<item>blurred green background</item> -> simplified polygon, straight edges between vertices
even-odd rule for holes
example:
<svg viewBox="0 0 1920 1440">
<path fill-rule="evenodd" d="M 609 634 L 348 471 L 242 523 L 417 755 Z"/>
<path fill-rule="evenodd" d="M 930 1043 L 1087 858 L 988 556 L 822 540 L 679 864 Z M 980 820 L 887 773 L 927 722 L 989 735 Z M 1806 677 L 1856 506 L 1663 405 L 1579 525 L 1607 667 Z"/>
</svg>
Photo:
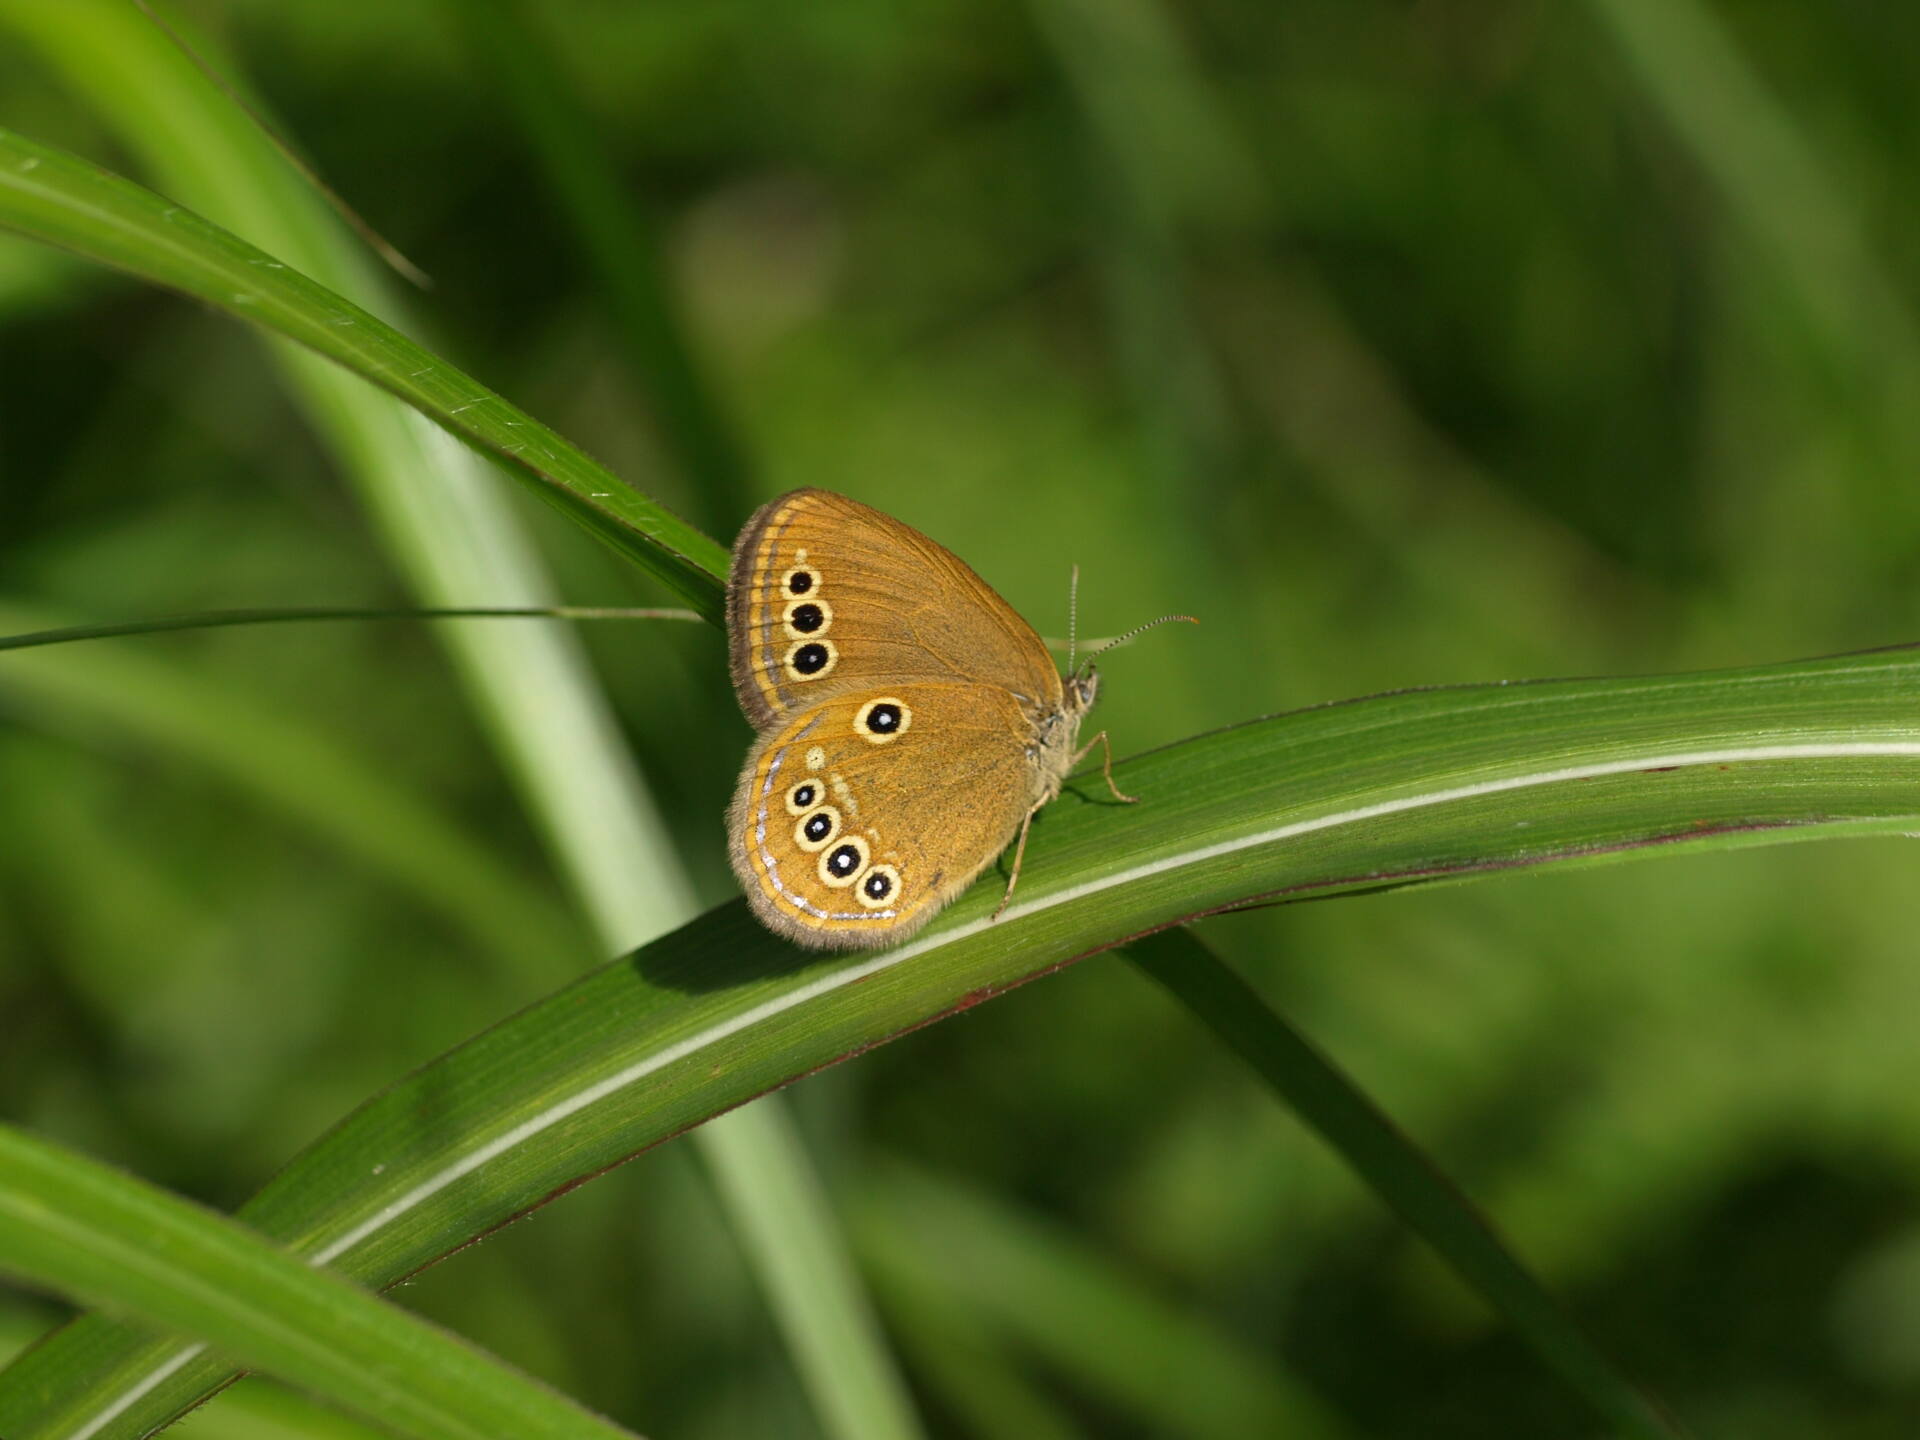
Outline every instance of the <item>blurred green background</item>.
<svg viewBox="0 0 1920 1440">
<path fill-rule="evenodd" d="M 1063 633 L 1068 566 L 1080 564 L 1082 628 L 1100 635 L 1174 609 L 1204 618 L 1110 657 L 1100 715 L 1122 754 L 1271 711 L 1409 685 L 1733 665 L 1920 639 L 1919 14 L 1867 0 L 1381 0 L 910 0 L 905 5 L 576 1 L 538 7 L 538 30 L 647 217 L 742 463 L 737 494 L 694 483 L 569 225 L 537 186 L 526 138 L 463 0 L 185 0 L 173 9 L 237 68 L 334 185 L 438 282 L 416 305 L 429 343 L 724 539 L 758 500 L 796 484 L 830 486 L 889 509 L 965 556 L 1045 633 Z M 1367 1087 L 1470 1190 L 1608 1350 L 1708 1435 L 1890 1437 L 1920 1432 L 1920 906 L 1911 845 L 1882 841 L 1759 850 L 1297 906 L 1210 922 L 1206 935 Z M 530 950 L 598 960 L 425 627 L 388 623 L 170 636 L 0 658 L 0 1114 L 230 1208 L 347 1108 L 562 978 Z M 1583 1437 L 1595 1423 L 1264 1094 L 1129 967 L 1104 957 L 804 1082 L 790 1092 L 937 1436 L 1009 1434 L 1010 1415 L 1094 1435 L 1251 1434 L 1272 1387 L 1313 1397 L 1311 1435 Z M 262 363 L 258 337 L 219 315 L 0 236 L 0 630 L 228 606 L 405 602 L 368 524 Z M 814 1434 L 798 1384 L 695 1159 L 672 1143 L 418 1278 L 401 1298 L 651 1435 Z M 719 818 L 748 739 L 711 629 L 603 625 L 583 633 L 709 902 L 731 897 Z M 464 840 L 407 876 L 309 818 L 345 764 L 366 772 L 369 797 L 423 808 Z M 131 169 L 90 114 L 9 35 L 0 40 L 0 123 Z M 1098 1353 L 1116 1326 L 1166 1357 L 1190 1344 L 1254 1384 L 1182 1407 L 1183 1372 L 1148 1378 L 1176 1402 L 1158 1410 Z M 659 595 L 564 521 L 523 505 L 572 602 L 651 603 Z M 58 1311 L 0 1290 L 0 1337 L 27 1338 Z"/>
</svg>

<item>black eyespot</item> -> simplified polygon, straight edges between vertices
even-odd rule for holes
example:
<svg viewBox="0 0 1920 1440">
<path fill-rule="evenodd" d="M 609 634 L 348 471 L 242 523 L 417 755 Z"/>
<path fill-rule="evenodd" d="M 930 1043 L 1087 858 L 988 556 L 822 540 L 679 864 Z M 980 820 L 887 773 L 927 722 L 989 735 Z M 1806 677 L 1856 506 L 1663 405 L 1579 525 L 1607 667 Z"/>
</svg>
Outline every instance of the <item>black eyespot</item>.
<svg viewBox="0 0 1920 1440">
<path fill-rule="evenodd" d="M 867 897 L 876 901 L 885 899 L 892 890 L 892 881 L 886 874 L 876 871 L 869 875 L 861 887 Z"/>
<path fill-rule="evenodd" d="M 791 804 L 800 809 L 810 808 L 818 797 L 817 787 L 810 781 L 796 786 L 791 794 Z"/>
<path fill-rule="evenodd" d="M 871 732 L 878 734 L 891 734 L 899 729 L 901 721 L 901 712 L 898 706 L 888 703 L 880 703 L 871 707 L 867 714 L 866 725 Z"/>
<path fill-rule="evenodd" d="M 863 861 L 859 848 L 847 843 L 835 849 L 826 859 L 826 869 L 836 877 L 846 877 L 858 869 Z"/>
<path fill-rule="evenodd" d="M 817 605 L 810 602 L 795 606 L 787 618 L 787 623 L 796 631 L 803 633 L 811 633 L 821 628 L 825 621 L 824 611 Z"/>
<path fill-rule="evenodd" d="M 829 659 L 829 653 L 825 646 L 816 642 L 801 646 L 793 653 L 791 661 L 793 669 L 803 675 L 816 674 L 825 668 Z"/>
<path fill-rule="evenodd" d="M 833 829 L 833 820 L 824 813 L 815 813 L 804 822 L 803 831 L 808 840 L 819 841 L 825 838 Z"/>
<path fill-rule="evenodd" d="M 789 576 L 787 584 L 790 592 L 796 595 L 808 593 L 814 586 L 814 577 L 811 572 L 804 570 L 797 570 Z"/>
</svg>

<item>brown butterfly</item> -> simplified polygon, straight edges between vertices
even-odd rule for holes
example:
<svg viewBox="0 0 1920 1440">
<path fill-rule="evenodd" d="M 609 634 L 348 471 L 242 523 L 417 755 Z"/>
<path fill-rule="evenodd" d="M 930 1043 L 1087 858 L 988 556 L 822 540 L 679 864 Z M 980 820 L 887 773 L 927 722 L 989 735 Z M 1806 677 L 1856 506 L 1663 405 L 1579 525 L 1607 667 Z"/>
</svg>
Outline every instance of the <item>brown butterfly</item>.
<svg viewBox="0 0 1920 1440">
<path fill-rule="evenodd" d="M 729 857 L 754 912 L 774 932 L 814 949 L 876 946 L 905 939 L 959 893 L 1020 834 L 1006 896 L 1011 896 L 1032 815 L 1058 795 L 1068 772 L 1106 734 L 1078 747 L 1079 727 L 1099 688 L 1091 662 L 1063 679 L 1036 632 L 963 561 L 914 529 L 877 510 L 828 491 L 804 488 L 779 497 L 756 511 L 735 542 L 728 583 L 728 624 L 732 678 L 743 709 L 759 733 L 729 811 Z"/>
</svg>

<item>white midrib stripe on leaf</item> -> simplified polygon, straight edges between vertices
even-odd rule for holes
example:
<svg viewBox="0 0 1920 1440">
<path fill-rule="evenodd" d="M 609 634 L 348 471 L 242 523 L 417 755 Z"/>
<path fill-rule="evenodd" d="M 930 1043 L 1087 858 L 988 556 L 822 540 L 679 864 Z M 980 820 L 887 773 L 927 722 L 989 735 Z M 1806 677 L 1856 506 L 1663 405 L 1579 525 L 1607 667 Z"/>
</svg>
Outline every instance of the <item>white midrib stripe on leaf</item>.
<svg viewBox="0 0 1920 1440">
<path fill-rule="evenodd" d="M 1642 771 L 1779 760 L 1904 757 L 1920 759 L 1920 739 L 1753 746 L 1649 755 L 1502 777 L 1383 801 L 1288 824 L 1169 855 L 1011 905 L 1000 923 L 987 916 L 837 970 L 681 1040 L 552 1105 L 427 1178 L 313 1255 L 310 1263 L 325 1266 L 450 1185 L 557 1124 L 670 1065 L 760 1023 L 930 951 L 1028 914 L 1035 914 L 1184 867 L 1305 834 L 1401 813 L 1520 789 Z M 112 1406 L 72 1437 L 85 1440 L 206 1347 L 198 1346 L 172 1356 Z"/>
</svg>

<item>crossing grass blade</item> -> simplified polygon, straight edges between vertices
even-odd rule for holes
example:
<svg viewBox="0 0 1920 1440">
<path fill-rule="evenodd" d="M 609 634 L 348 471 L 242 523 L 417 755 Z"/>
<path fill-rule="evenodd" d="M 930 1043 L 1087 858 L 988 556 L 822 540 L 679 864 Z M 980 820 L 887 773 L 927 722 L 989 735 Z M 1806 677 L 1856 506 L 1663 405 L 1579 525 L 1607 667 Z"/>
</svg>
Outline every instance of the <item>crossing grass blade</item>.
<svg viewBox="0 0 1920 1440">
<path fill-rule="evenodd" d="M 1341 1155 L 1377 1194 L 1499 1312 L 1534 1351 L 1623 1433 L 1644 1440 L 1674 1440 L 1683 1433 L 1594 1347 L 1460 1193 L 1361 1091 L 1188 930 L 1167 930 L 1128 946 L 1129 958 L 1185 1006 L 1268 1083 L 1279 1098 Z"/>
<path fill-rule="evenodd" d="M 462 440 L 503 463 L 505 470 L 661 580 L 704 617 L 719 624 L 726 552 L 720 545 L 635 489 L 533 418 L 366 310 L 189 209 L 55 147 L 0 128 L 0 226 L 196 298 L 303 345 L 405 401 Z"/>
<path fill-rule="evenodd" d="M 172 1326 L 221 1348 L 236 1359 L 295 1381 L 399 1434 L 426 1440 L 483 1440 L 502 1434 L 551 1440 L 619 1440 L 624 1431 L 449 1334 L 323 1270 L 306 1265 L 226 1219 L 18 1130 L 0 1126 L 0 1270 L 58 1291 Z"/>
<path fill-rule="evenodd" d="M 560 627 L 458 626 L 441 630 L 475 710 L 610 954 L 687 920 L 696 910 L 689 876 L 570 634 Z M 112 3 L 74 1 L 58 10 L 0 2 L 0 13 L 24 29 L 171 191 L 369 310 L 387 308 L 360 258 L 262 144 L 256 130 L 142 20 Z M 509 603 L 544 606 L 551 588 L 521 528 L 469 457 L 408 410 L 322 358 L 283 343 L 271 347 L 293 392 L 359 493 L 415 593 L 441 607 Z M 848 1440 L 894 1440 L 919 1433 L 909 1398 L 869 1317 L 824 1206 L 734 1204 L 734 1197 L 780 1194 L 804 1200 L 812 1188 L 803 1150 L 785 1132 L 781 1105 L 703 1129 L 699 1146 L 717 1179 L 723 1207 L 755 1265 L 825 1430 Z M 714 618 L 725 552 L 527 422 L 507 415 L 496 438 L 524 459 L 538 455 L 590 505 L 609 503 L 654 542 L 653 562 L 699 562 L 663 577 Z M 458 403 L 435 418 L 459 420 L 466 408 Z"/>
</svg>

